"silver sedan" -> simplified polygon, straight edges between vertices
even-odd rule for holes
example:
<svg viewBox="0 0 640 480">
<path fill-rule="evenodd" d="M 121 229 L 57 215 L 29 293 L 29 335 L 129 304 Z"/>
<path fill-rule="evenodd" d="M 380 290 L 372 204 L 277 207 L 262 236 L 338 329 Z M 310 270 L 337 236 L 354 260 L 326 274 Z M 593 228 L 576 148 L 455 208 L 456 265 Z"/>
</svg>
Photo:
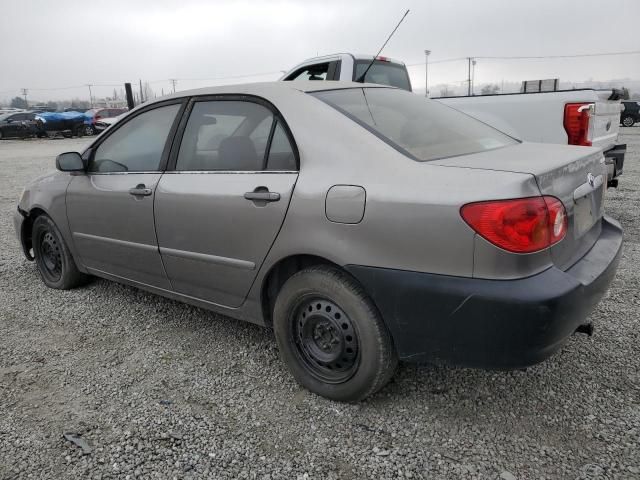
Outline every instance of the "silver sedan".
<svg viewBox="0 0 640 480">
<path fill-rule="evenodd" d="M 595 148 L 523 143 L 446 106 L 394 88 L 358 83 L 318 82 L 299 83 L 277 82 L 186 91 L 139 106 L 107 130 L 83 152 L 68 152 L 55 159 L 58 171 L 27 185 L 15 215 L 15 227 L 27 259 L 34 260 L 45 285 L 63 290 L 81 285 L 95 275 L 272 328 L 283 359 L 298 382 L 317 394 L 341 401 L 358 401 L 379 390 L 392 377 L 399 360 L 436 362 L 485 368 L 521 368 L 546 359 L 575 331 L 591 332 L 588 316 L 614 276 L 622 244 L 621 226 L 603 214 L 606 174 L 602 152 Z"/>
</svg>

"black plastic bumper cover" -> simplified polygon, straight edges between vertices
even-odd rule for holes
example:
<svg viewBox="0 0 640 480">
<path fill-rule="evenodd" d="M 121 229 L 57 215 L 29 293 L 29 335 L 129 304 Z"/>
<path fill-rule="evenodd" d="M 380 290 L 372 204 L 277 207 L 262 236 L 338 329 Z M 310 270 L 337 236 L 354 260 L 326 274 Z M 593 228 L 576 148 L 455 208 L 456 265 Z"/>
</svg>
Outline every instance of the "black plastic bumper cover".
<svg viewBox="0 0 640 480">
<path fill-rule="evenodd" d="M 614 178 L 619 176 L 623 174 L 624 159 L 626 152 L 626 144 L 619 144 L 604 153 L 606 161 L 613 163 L 614 167 L 614 172 L 613 176 Z"/>
<path fill-rule="evenodd" d="M 601 236 L 587 254 L 566 272 L 552 267 L 534 276 L 515 280 L 493 280 L 466 278 L 354 265 L 347 266 L 348 271 L 358 279 L 376 303 L 392 335 L 399 357 L 406 361 L 433 362 L 473 367 L 506 369 L 521 368 L 540 362 L 558 350 L 566 339 L 585 321 L 587 316 L 605 293 L 615 274 L 622 247 L 622 231 L 618 223 L 611 219 L 604 218 Z"/>
</svg>

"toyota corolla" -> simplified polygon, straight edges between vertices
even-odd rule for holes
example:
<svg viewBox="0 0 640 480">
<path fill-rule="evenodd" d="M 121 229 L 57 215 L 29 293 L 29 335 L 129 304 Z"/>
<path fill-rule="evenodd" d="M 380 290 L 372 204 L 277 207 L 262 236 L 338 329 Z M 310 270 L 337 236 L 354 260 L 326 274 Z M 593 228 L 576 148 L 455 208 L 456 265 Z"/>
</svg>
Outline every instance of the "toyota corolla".
<svg viewBox="0 0 640 480">
<path fill-rule="evenodd" d="M 275 82 L 182 92 L 138 107 L 80 152 L 67 152 L 56 158 L 57 171 L 27 185 L 15 215 L 15 227 L 27 259 L 34 260 L 44 284 L 63 290 L 80 286 L 91 276 L 101 277 L 273 328 L 282 358 L 298 382 L 312 391 L 335 400 L 358 401 L 377 391 L 391 378 L 399 360 L 434 362 L 484 368 L 521 368 L 547 359 L 576 330 L 590 331 L 588 315 L 612 281 L 621 251 L 622 232 L 618 223 L 604 215 L 606 172 L 602 152 L 595 148 L 523 143 L 446 106 L 401 90 L 377 85 L 331 82 Z"/>
</svg>

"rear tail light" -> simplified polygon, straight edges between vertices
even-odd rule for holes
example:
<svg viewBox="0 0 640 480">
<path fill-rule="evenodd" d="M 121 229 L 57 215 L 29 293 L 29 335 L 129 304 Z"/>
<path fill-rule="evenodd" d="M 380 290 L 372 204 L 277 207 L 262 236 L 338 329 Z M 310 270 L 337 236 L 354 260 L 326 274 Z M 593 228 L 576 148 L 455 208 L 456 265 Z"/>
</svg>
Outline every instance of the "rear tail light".
<svg viewBox="0 0 640 480">
<path fill-rule="evenodd" d="M 573 145 L 592 146 L 591 116 L 591 106 L 594 104 L 586 103 L 570 103 L 565 105 L 564 116 L 564 127 L 568 137 L 568 144 Z"/>
<path fill-rule="evenodd" d="M 566 234 L 568 222 L 565 209 L 561 201 L 551 196 L 543 196 L 517 199 L 477 202 L 464 205 L 460 211 L 462 217 L 471 227 L 474 231 L 493 244 L 505 250 L 516 253 L 530 253 L 542 250 L 562 240 Z"/>
<path fill-rule="evenodd" d="M 391 61 L 388 58 L 388 57 L 381 56 L 377 56 L 376 59 L 378 61 L 387 62 Z"/>
</svg>

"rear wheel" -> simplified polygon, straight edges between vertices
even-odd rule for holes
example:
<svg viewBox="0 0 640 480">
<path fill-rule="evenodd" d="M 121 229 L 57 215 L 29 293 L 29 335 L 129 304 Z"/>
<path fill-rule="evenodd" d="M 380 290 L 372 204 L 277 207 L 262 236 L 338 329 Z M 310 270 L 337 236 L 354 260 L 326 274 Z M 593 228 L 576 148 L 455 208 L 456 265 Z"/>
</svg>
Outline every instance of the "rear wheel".
<svg viewBox="0 0 640 480">
<path fill-rule="evenodd" d="M 629 115 L 622 117 L 622 125 L 626 127 L 631 127 L 634 125 L 635 121 L 634 117 Z"/>
<path fill-rule="evenodd" d="M 387 383 L 395 371 L 397 364 L 397 358 L 391 337 L 373 302 L 352 278 L 337 268 L 324 266 L 317 266 L 302 270 L 287 280 L 278 295 L 274 310 L 274 330 L 282 358 L 297 381 L 307 389 L 322 396 L 339 401 L 359 401 L 374 393 Z"/>
<path fill-rule="evenodd" d="M 91 125 L 85 125 L 84 130 L 84 134 L 88 136 L 94 135 L 95 134 L 95 130 L 93 126 Z"/>
<path fill-rule="evenodd" d="M 34 255 L 38 270 L 43 281 L 48 287 L 58 289 L 70 289 L 81 285 L 87 282 L 88 276 L 79 271 L 71 254 L 58 229 L 50 218 L 45 215 L 41 215 L 35 219 L 32 230 L 32 242 Z"/>
</svg>

